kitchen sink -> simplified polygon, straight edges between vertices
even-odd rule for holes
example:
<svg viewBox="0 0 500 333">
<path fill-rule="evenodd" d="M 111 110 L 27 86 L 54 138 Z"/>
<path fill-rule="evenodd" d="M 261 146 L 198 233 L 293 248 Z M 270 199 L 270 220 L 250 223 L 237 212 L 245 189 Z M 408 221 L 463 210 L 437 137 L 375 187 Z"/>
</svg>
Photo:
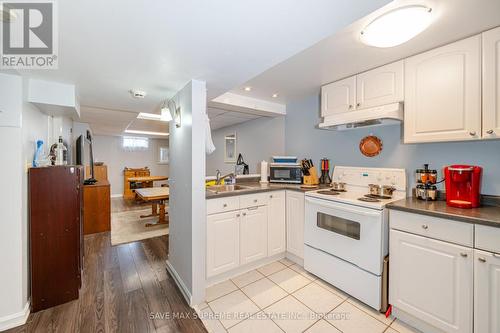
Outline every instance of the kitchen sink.
<svg viewBox="0 0 500 333">
<path fill-rule="evenodd" d="M 230 192 L 243 190 L 248 189 L 250 189 L 250 187 L 238 185 L 217 185 L 213 186 L 207 187 L 207 190 L 212 192 L 217 193 Z"/>
</svg>

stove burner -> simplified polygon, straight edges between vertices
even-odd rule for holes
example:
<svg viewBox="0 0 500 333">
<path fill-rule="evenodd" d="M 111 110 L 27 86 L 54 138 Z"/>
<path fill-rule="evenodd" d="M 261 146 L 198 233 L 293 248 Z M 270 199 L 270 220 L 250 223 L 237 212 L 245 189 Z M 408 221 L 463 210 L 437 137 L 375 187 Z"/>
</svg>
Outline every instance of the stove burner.
<svg viewBox="0 0 500 333">
<path fill-rule="evenodd" d="M 370 202 L 378 202 L 382 201 L 376 198 L 368 197 L 364 196 L 366 197 L 362 197 L 358 198 L 359 201 Z"/>
<path fill-rule="evenodd" d="M 316 192 L 319 194 L 332 195 L 339 195 L 340 193 L 339 191 L 331 190 L 324 190 Z"/>
<path fill-rule="evenodd" d="M 391 196 L 379 195 L 370 194 L 366 194 L 365 197 L 369 198 L 378 199 L 389 199 L 393 198 Z"/>
</svg>

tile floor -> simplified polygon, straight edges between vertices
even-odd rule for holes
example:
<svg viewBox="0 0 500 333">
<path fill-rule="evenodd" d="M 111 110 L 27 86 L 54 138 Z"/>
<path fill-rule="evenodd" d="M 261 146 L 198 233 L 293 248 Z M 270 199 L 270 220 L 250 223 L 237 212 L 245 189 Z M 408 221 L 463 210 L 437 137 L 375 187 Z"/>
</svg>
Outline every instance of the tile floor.
<svg viewBox="0 0 500 333">
<path fill-rule="evenodd" d="M 232 333 L 249 332 L 269 333 L 276 332 L 296 332 L 319 333 L 325 332 L 364 333 L 417 333 L 418 331 L 392 318 L 388 318 L 304 270 L 302 267 L 286 259 L 282 259 L 213 286 L 207 289 L 207 302 L 197 306 L 200 316 L 208 331 L 213 333 L 226 332 Z"/>
</svg>

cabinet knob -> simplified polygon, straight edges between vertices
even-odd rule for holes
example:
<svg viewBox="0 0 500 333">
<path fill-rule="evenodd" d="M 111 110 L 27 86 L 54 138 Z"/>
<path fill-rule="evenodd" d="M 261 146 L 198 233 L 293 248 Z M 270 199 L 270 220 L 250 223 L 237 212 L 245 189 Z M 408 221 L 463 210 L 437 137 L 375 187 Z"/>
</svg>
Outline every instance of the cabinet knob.
<svg viewBox="0 0 500 333">
<path fill-rule="evenodd" d="M 470 136 L 476 136 L 476 132 L 475 131 L 471 131 L 469 132 Z"/>
<path fill-rule="evenodd" d="M 357 103 L 356 105 L 358 108 L 361 104 L 362 103 Z"/>
<path fill-rule="evenodd" d="M 353 108 L 353 105 L 349 105 L 348 108 L 351 109 Z"/>
<path fill-rule="evenodd" d="M 226 208 L 227 206 L 227 204 L 225 202 L 223 205 L 223 208 Z"/>
<path fill-rule="evenodd" d="M 273 195 L 268 196 L 271 198 L 273 198 Z"/>
<path fill-rule="evenodd" d="M 487 262 L 486 261 L 486 259 L 482 257 L 479 257 L 478 260 L 479 261 L 483 263 Z"/>
<path fill-rule="evenodd" d="M 254 199 L 254 203 L 257 203 L 259 201 L 256 199 Z"/>
<path fill-rule="evenodd" d="M 464 252 L 460 253 L 461 256 L 465 258 L 469 256 L 468 255 L 467 253 L 462 253 Z"/>
<path fill-rule="evenodd" d="M 422 227 L 425 231 L 426 230 L 428 229 L 428 225 L 424 224 L 423 223 Z"/>
<path fill-rule="evenodd" d="M 244 211 L 243 216 L 246 216 L 246 213 Z"/>
<path fill-rule="evenodd" d="M 240 214 L 236 214 L 236 217 L 240 217 Z"/>
<path fill-rule="evenodd" d="M 495 132 L 491 129 L 489 130 L 487 130 L 486 133 L 491 135 L 492 134 Z"/>
</svg>

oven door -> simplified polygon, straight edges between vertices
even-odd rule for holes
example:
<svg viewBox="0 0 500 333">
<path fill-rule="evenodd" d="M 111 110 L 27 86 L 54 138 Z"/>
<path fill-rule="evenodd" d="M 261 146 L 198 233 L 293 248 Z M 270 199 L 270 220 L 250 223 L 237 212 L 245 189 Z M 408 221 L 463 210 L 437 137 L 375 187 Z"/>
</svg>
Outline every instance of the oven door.
<svg viewBox="0 0 500 333">
<path fill-rule="evenodd" d="M 340 258 L 376 275 L 381 275 L 385 244 L 387 240 L 387 220 L 384 211 L 335 202 L 306 196 L 305 221 L 304 236 L 305 244 Z"/>
</svg>

